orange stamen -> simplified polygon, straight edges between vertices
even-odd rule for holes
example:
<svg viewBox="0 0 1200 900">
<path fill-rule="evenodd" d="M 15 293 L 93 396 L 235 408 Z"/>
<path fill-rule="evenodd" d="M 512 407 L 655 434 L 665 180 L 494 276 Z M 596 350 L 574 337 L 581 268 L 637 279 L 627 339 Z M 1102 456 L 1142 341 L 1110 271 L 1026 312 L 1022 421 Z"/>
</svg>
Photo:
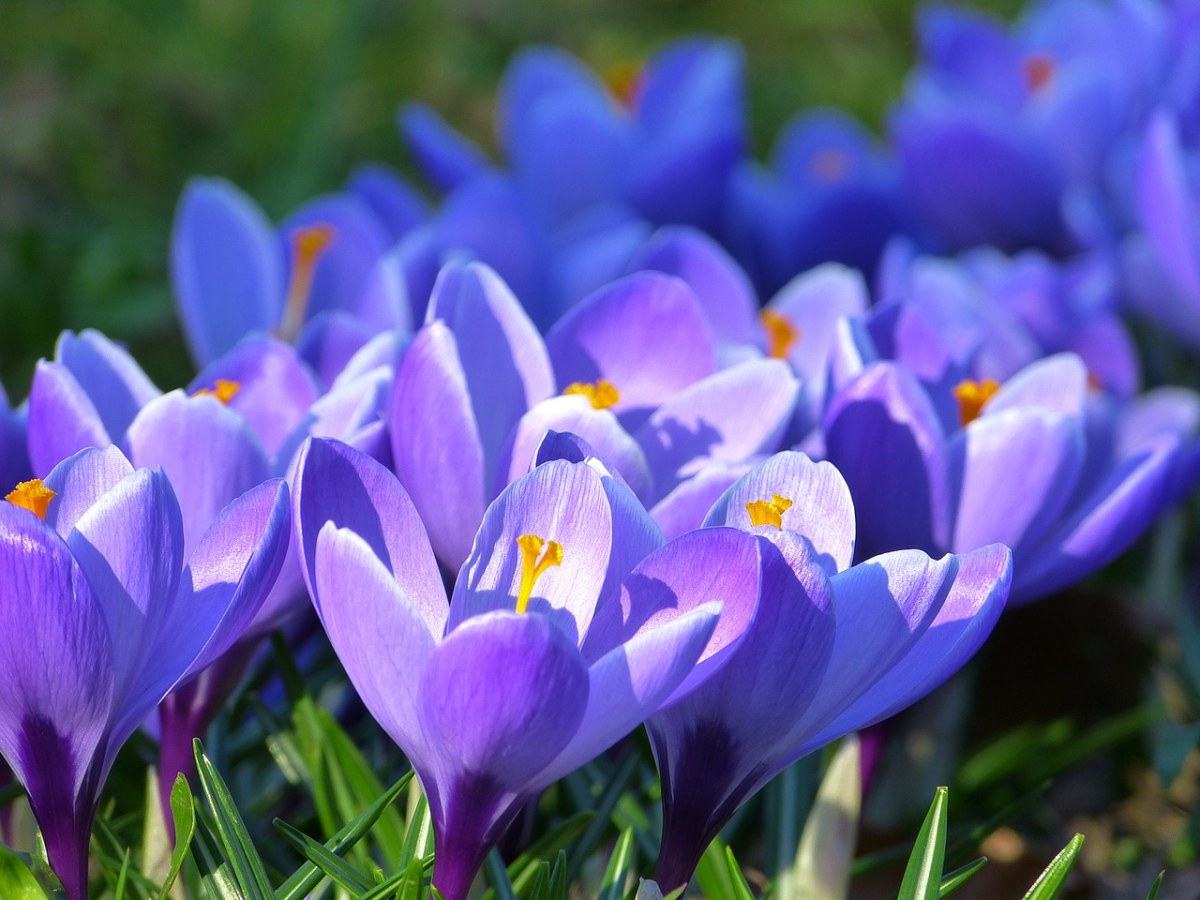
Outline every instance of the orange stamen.
<svg viewBox="0 0 1200 900">
<path fill-rule="evenodd" d="M 41 479 L 34 479 L 21 482 L 4 498 L 10 503 L 32 512 L 44 521 L 46 516 L 49 503 L 57 496 L 56 492 L 46 487 Z"/>
</svg>

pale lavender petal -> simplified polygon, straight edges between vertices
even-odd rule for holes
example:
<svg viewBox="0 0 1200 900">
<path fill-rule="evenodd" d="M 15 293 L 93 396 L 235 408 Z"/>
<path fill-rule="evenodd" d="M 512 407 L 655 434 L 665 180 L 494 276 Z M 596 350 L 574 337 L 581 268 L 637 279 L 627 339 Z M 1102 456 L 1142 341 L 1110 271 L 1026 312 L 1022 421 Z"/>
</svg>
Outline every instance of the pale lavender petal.
<svg viewBox="0 0 1200 900">
<path fill-rule="evenodd" d="M 110 446 L 103 449 L 89 449 L 81 451 L 56 466 L 45 479 L 46 486 L 55 491 L 58 496 L 48 505 L 46 520 L 65 539 L 79 520 L 95 502 L 135 470 L 117 446 Z"/>
<path fill-rule="evenodd" d="M 776 454 L 752 469 L 732 486 L 715 504 L 704 522 L 705 526 L 726 525 L 748 531 L 754 528 L 746 505 L 758 501 L 772 501 L 777 494 L 792 503 L 781 515 L 781 528 L 802 534 L 825 559 L 828 575 L 850 568 L 853 559 L 855 540 L 855 514 L 849 490 L 840 473 L 829 462 L 815 462 L 802 453 L 787 451 Z"/>
<path fill-rule="evenodd" d="M 235 499 L 268 477 L 267 461 L 262 445 L 241 416 L 212 396 L 188 397 L 180 391 L 173 391 L 146 406 L 130 427 L 125 441 L 131 462 L 137 467 L 162 468 L 171 482 L 183 519 L 186 558 L 220 511 Z"/>
<path fill-rule="evenodd" d="M 389 420 L 395 471 L 421 515 L 436 553 L 449 570 L 459 567 L 469 554 L 473 535 L 482 520 L 486 504 L 484 452 L 470 394 L 453 335 L 442 321 L 433 321 L 419 331 L 399 365 L 389 408 Z"/>
<path fill-rule="evenodd" d="M 67 368 L 92 399 L 108 433 L 115 436 L 123 433 L 142 406 L 159 395 L 160 391 L 156 388 L 127 350 L 95 330 L 87 329 L 76 335 L 69 331 L 63 332 L 56 345 L 56 360 Z"/>
<path fill-rule="evenodd" d="M 716 371 L 714 335 L 691 289 L 679 279 L 657 273 L 645 272 L 628 276 L 597 291 L 562 317 L 548 333 L 546 341 L 560 388 L 574 383 L 607 380 L 617 388 L 621 398 L 613 408 L 617 414 L 650 410 L 685 387 Z"/>
<path fill-rule="evenodd" d="M 339 310 L 325 310 L 307 322 L 296 341 L 297 354 L 316 374 L 321 384 L 328 385 L 333 383 L 353 356 L 373 337 L 380 332 L 378 328 L 349 313 Z"/>
<path fill-rule="evenodd" d="M 585 440 L 606 466 L 619 473 L 631 490 L 640 497 L 650 495 L 651 477 L 644 451 L 622 426 L 615 415 L 607 409 L 597 410 L 583 396 L 556 396 L 543 401 L 528 411 L 517 424 L 501 464 L 497 490 L 529 471 L 535 452 L 548 431 L 569 432 Z"/>
<path fill-rule="evenodd" d="M 393 572 L 410 602 L 425 621 L 432 637 L 441 637 L 447 615 L 446 595 L 438 567 L 413 502 L 392 473 L 366 455 L 334 440 L 313 439 L 301 450 L 293 483 L 295 528 L 309 592 L 316 593 L 315 565 L 318 535 L 327 523 L 352 531 L 367 544 L 387 570 Z"/>
<path fill-rule="evenodd" d="M 1188 437 L 1200 432 L 1200 395 L 1189 389 L 1173 386 L 1165 386 L 1147 391 L 1133 400 L 1121 419 L 1115 451 L 1117 458 L 1125 458 L 1164 433 Z"/>
<path fill-rule="evenodd" d="M 91 398 L 65 367 L 58 363 L 39 361 L 36 366 L 28 403 L 27 431 L 30 460 L 35 474 L 44 478 L 54 466 L 81 450 L 90 447 L 104 447 L 114 443 L 114 437 L 108 433 Z"/>
<path fill-rule="evenodd" d="M 732 485 L 749 470 L 751 463 L 735 463 L 713 462 L 696 474 L 680 483 L 650 509 L 650 514 L 662 529 L 665 538 L 671 540 L 702 525 L 713 505 Z"/>
<path fill-rule="evenodd" d="M 536 582 L 529 604 L 530 611 L 551 618 L 573 642 L 579 643 L 587 631 L 606 580 L 614 545 L 621 537 L 615 532 L 611 504 L 600 475 L 588 465 L 553 461 L 540 466 L 505 489 L 488 508 L 472 548 L 455 585 L 447 631 L 452 632 L 469 619 L 491 610 L 514 609 L 522 579 L 523 553 L 516 540 L 527 533 L 561 545 L 562 564 L 548 568 Z"/>
<path fill-rule="evenodd" d="M 430 624 L 369 545 L 350 529 L 340 529 L 328 521 L 315 539 L 315 576 L 310 585 L 323 625 L 358 694 L 373 716 L 418 767 L 426 760 L 426 743 L 418 720 L 419 682 L 440 635 L 430 634 Z"/>
<path fill-rule="evenodd" d="M 1147 127 L 1140 163 L 1137 170 L 1136 201 L 1141 225 L 1152 241 L 1155 253 L 1177 287 L 1192 298 L 1200 297 L 1200 230 L 1194 196 L 1190 187 L 1178 129 L 1173 119 L 1165 113 L 1158 113 Z"/>
<path fill-rule="evenodd" d="M 1006 381 L 983 408 L 982 416 L 994 415 L 1009 409 L 1021 407 L 1037 407 L 1053 413 L 1081 416 L 1088 396 L 1087 368 L 1076 354 L 1062 353 L 1034 362 Z"/>
<path fill-rule="evenodd" d="M 658 494 L 662 497 L 681 482 L 715 461 L 734 463 L 777 450 L 796 403 L 798 383 L 786 364 L 778 360 L 758 360 L 744 363 L 717 373 L 676 394 L 655 411 L 634 436 L 645 450 Z"/>
<path fill-rule="evenodd" d="M 1082 471 L 1086 447 L 1080 423 L 1069 416 L 1048 413 L 1037 407 L 1026 407 L 980 417 L 955 436 L 950 449 L 955 469 L 961 472 L 957 515 L 951 549 L 963 553 L 994 543 L 1003 543 L 1012 548 L 1019 558 L 1054 525 L 1071 497 Z"/>
<path fill-rule="evenodd" d="M 738 343 L 758 343 L 762 339 L 757 320 L 758 301 L 748 277 L 721 245 L 702 231 L 686 227 L 668 226 L 658 230 L 629 265 L 628 271 L 654 270 L 680 278 L 690 286 L 706 316 L 718 341 Z"/>
</svg>

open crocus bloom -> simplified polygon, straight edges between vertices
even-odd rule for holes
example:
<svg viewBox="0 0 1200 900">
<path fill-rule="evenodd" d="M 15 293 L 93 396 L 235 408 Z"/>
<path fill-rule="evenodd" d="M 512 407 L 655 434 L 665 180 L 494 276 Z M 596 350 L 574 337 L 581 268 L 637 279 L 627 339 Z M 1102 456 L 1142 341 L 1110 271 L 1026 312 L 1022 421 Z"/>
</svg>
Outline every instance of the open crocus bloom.
<svg viewBox="0 0 1200 900">
<path fill-rule="evenodd" d="M 44 482 L 25 482 L 0 507 L 0 633 L 0 750 L 27 791 L 46 844 L 49 859 L 70 900 L 86 898 L 89 834 L 105 778 L 121 745 L 172 688 L 213 661 L 235 641 L 263 601 L 283 561 L 290 523 L 287 486 L 276 480 L 255 487 L 224 508 L 192 548 L 185 565 L 185 533 L 178 503 L 164 472 L 133 468 L 117 448 L 84 450 L 53 469 Z"/>
<path fill-rule="evenodd" d="M 595 461 L 549 460 L 505 489 L 488 509 L 448 605 L 438 567 L 414 505 L 393 475 L 370 458 L 338 442 L 313 439 L 301 454 L 294 503 L 305 575 L 323 624 L 357 691 L 374 717 L 409 757 L 428 797 L 436 836 L 435 884 L 448 900 L 464 899 L 481 861 L 524 801 L 620 739 L 665 703 L 684 694 L 710 671 L 737 640 L 758 599 L 760 550 L 754 538 L 731 528 L 706 529 L 667 544 L 636 498 Z"/>
<path fill-rule="evenodd" d="M 1090 574 L 1125 550 L 1196 478 L 1196 398 L 1184 391 L 1150 393 L 1129 406 L 1090 392 L 1087 370 L 1075 354 L 1058 354 L 1029 365 L 1005 382 L 964 380 L 955 385 L 926 386 L 905 365 L 875 361 L 844 385 L 833 400 L 826 421 L 827 456 L 845 476 L 861 518 L 860 549 L 870 554 L 916 546 L 930 552 L 965 552 L 999 541 L 1012 548 L 1015 560 L 1014 603 L 1043 597 Z"/>
<path fill-rule="evenodd" d="M 839 737 L 898 712 L 941 684 L 975 653 L 995 624 L 1008 593 L 1012 555 L 998 544 L 964 556 L 934 560 L 918 549 L 887 553 L 852 567 L 856 526 L 849 491 L 836 469 L 795 452 L 776 454 L 738 480 L 714 506 L 700 535 L 712 527 L 731 526 L 753 535 L 763 559 L 760 601 L 741 641 L 730 649 L 723 666 L 697 689 L 647 722 L 663 785 L 664 827 L 657 877 L 664 891 L 686 885 L 706 847 L 735 810 L 788 764 Z"/>
</svg>

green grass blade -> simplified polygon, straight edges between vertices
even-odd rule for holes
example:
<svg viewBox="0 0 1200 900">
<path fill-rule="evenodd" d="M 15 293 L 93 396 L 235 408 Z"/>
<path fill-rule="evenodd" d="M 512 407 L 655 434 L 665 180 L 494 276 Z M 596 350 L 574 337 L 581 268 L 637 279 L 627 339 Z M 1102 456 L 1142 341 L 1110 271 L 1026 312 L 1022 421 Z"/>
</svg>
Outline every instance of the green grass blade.
<svg viewBox="0 0 1200 900">
<path fill-rule="evenodd" d="M 625 895 L 625 886 L 635 870 L 637 854 L 637 848 L 633 829 L 626 829 L 619 838 L 609 859 L 596 900 L 621 900 Z"/>
<path fill-rule="evenodd" d="M 735 900 L 754 900 L 753 894 L 745 878 L 733 852 L 732 848 L 726 846 L 725 850 L 726 864 L 729 875 L 729 879 L 732 884 Z"/>
<path fill-rule="evenodd" d="M 198 776 L 202 791 L 213 815 L 216 834 L 230 871 L 247 900 L 273 900 L 274 896 L 261 859 L 250 838 L 226 785 L 204 751 L 198 738 L 194 744 Z"/>
<path fill-rule="evenodd" d="M 952 893 L 964 884 L 980 870 L 988 861 L 987 857 L 981 857 L 946 875 L 940 883 L 938 897 L 946 897 Z"/>
<path fill-rule="evenodd" d="M 934 900 L 938 897 L 945 857 L 947 825 L 948 788 L 939 787 L 919 833 L 910 856 L 897 900 Z"/>
<path fill-rule="evenodd" d="M 1025 895 L 1024 900 L 1054 900 L 1061 890 L 1076 860 L 1084 842 L 1084 834 L 1076 834 L 1072 839 L 1049 864 Z"/>
<path fill-rule="evenodd" d="M 1165 870 L 1159 873 L 1148 894 L 1146 900 L 1157 900 L 1158 895 L 1165 876 Z"/>
<path fill-rule="evenodd" d="M 14 900 L 47 900 L 48 896 L 46 892 L 40 885 L 36 877 L 30 868 L 19 855 L 0 844 L 0 896 Z"/>
<path fill-rule="evenodd" d="M 176 880 L 185 860 L 195 833 L 196 822 L 193 796 L 185 776 L 181 772 L 177 777 L 171 791 L 170 803 L 176 834 L 175 845 L 171 854 L 169 871 L 157 896 L 158 900 L 165 900 Z"/>
<path fill-rule="evenodd" d="M 287 842 L 333 881 L 354 895 L 360 894 L 372 888 L 372 882 L 353 866 L 307 835 L 280 819 L 275 819 L 273 824 Z"/>
</svg>

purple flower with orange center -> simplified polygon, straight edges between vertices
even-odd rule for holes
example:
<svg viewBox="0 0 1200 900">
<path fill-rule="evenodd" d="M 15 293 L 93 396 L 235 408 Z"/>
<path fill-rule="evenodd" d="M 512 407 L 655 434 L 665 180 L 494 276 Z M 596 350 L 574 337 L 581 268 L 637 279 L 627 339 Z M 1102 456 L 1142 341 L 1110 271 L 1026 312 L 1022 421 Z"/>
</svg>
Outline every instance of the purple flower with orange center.
<svg viewBox="0 0 1200 900">
<path fill-rule="evenodd" d="M 435 834 L 434 884 L 448 900 L 465 899 L 478 866 L 520 808 L 535 794 L 614 743 L 652 713 L 698 684 L 741 630 L 758 600 L 759 552 L 756 540 L 731 528 L 706 529 L 667 543 L 635 497 L 595 461 L 549 460 L 506 488 L 488 508 L 448 604 L 438 566 L 416 509 L 394 475 L 346 445 L 317 439 L 308 444 L 300 463 L 295 503 L 305 576 L 323 624 L 360 697 L 377 721 L 408 755 L 428 798 Z"/>
<path fill-rule="evenodd" d="M 49 861 L 70 900 L 86 899 L 89 837 L 104 781 L 122 744 L 172 688 L 208 665 L 235 641 L 263 601 L 284 559 L 290 524 L 287 487 L 276 480 L 255 487 L 218 512 L 213 523 L 187 552 L 185 526 L 171 485 L 162 470 L 134 469 L 117 448 L 85 450 L 60 464 L 44 479 L 19 484 L 0 505 L 0 570 L 5 596 L 21 602 L 0 603 L 0 751 L 27 792 L 46 845 Z"/>
<path fill-rule="evenodd" d="M 855 551 L 855 513 L 848 488 L 835 468 L 795 452 L 779 453 L 746 473 L 715 504 L 697 535 L 731 526 L 755 537 L 763 561 L 759 602 L 739 639 L 726 646 L 723 665 L 698 688 L 646 722 L 663 784 L 663 836 L 656 877 L 665 892 L 686 886 L 709 842 L 738 808 L 788 764 L 839 737 L 887 717 L 915 702 L 959 669 L 981 645 L 998 619 L 1011 583 L 1011 555 L 1005 547 L 993 545 L 970 554 L 932 559 L 920 550 L 893 551 L 851 566 Z"/>
<path fill-rule="evenodd" d="M 905 365 L 888 361 L 871 362 L 843 385 L 833 400 L 825 424 L 826 453 L 848 482 L 860 518 L 859 548 L 868 555 L 906 547 L 961 554 L 991 543 L 1008 544 L 1014 555 L 1013 602 L 1027 602 L 1068 586 L 1116 557 L 1193 484 L 1200 468 L 1195 436 L 1200 406 L 1191 391 L 1156 391 L 1126 403 L 1093 388 L 1083 362 L 1073 354 L 1059 354 L 1031 364 L 1004 381 L 967 379 L 925 383 Z"/>
</svg>

